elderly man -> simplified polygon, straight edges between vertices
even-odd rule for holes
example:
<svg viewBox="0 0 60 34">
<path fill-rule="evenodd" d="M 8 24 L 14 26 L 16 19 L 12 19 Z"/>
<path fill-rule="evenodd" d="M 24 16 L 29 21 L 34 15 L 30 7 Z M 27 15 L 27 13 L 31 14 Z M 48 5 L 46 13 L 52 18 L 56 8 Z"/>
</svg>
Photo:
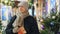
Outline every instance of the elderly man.
<svg viewBox="0 0 60 34">
<path fill-rule="evenodd" d="M 31 16 L 29 15 L 28 10 L 28 6 L 29 8 L 28 2 L 24 1 L 22 3 L 21 1 L 18 5 L 18 13 L 20 13 L 19 18 L 18 16 L 18 20 L 17 18 L 13 24 L 13 28 L 14 26 L 13 32 L 16 33 L 18 32 L 18 34 L 21 34 L 21 31 L 23 31 L 23 34 L 39 34 L 39 32 L 36 20 Z"/>
</svg>

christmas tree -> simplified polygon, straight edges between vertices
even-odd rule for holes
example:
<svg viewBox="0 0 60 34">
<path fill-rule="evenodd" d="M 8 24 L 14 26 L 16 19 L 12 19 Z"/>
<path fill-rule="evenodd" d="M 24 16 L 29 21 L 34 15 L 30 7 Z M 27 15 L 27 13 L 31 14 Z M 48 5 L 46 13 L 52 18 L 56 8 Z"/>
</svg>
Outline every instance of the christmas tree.
<svg viewBox="0 0 60 34">
<path fill-rule="evenodd" d="M 50 18 L 48 17 L 44 18 L 46 19 L 43 18 L 42 26 L 43 25 L 45 25 L 41 28 L 44 30 L 41 30 L 41 34 L 60 34 L 59 30 L 60 26 L 59 28 L 60 24 L 60 12 L 58 16 L 56 11 L 54 14 L 53 10 L 51 14 L 50 13 Z M 43 27 L 44 27 L 44 28 L 43 29 Z"/>
<path fill-rule="evenodd" d="M 2 24 L 0 19 L 0 34 L 1 32 L 2 28 Z"/>
</svg>

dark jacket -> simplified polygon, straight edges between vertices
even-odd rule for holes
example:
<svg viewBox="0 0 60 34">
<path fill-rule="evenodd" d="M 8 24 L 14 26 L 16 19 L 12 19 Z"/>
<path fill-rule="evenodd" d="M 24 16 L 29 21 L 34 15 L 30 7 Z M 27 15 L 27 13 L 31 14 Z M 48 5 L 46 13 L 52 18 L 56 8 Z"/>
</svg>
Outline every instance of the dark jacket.
<svg viewBox="0 0 60 34">
<path fill-rule="evenodd" d="M 18 33 L 13 33 L 12 29 L 13 31 L 13 26 L 12 25 L 14 22 L 17 16 L 15 16 L 17 15 L 13 16 L 7 26 L 6 31 L 5 29 L 6 33 L 7 34 L 16 34 Z"/>
<path fill-rule="evenodd" d="M 31 16 L 29 16 L 25 18 L 24 21 L 24 26 L 27 32 L 27 34 L 39 34 L 38 26 L 36 20 Z"/>
<path fill-rule="evenodd" d="M 36 20 L 31 16 L 27 16 L 29 17 L 24 18 L 24 27 L 27 33 L 28 34 L 39 34 L 39 32 Z M 16 16 L 15 16 L 11 18 L 10 22 L 7 26 L 6 30 L 6 34 L 16 34 L 18 33 L 13 33 L 12 30 L 13 28 L 12 23 L 13 25 L 15 18 L 16 20 Z"/>
</svg>

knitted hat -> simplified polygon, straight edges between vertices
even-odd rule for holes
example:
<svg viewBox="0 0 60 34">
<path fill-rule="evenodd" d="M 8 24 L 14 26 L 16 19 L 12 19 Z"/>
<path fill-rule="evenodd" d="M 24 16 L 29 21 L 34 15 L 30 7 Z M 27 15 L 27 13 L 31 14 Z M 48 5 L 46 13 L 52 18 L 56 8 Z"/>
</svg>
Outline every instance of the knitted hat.
<svg viewBox="0 0 60 34">
<path fill-rule="evenodd" d="M 29 7 L 28 2 L 24 1 L 21 1 L 18 5 L 18 6 L 22 6 L 25 7 L 25 8 L 27 11 Z"/>
</svg>

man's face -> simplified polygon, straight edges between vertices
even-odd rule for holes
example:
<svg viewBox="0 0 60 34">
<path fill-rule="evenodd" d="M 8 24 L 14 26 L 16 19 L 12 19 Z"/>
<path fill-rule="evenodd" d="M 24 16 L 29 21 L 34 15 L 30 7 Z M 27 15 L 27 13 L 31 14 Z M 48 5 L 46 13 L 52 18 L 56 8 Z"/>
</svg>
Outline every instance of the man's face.
<svg viewBox="0 0 60 34">
<path fill-rule="evenodd" d="M 19 10 L 21 13 L 25 13 L 26 9 L 25 11 L 25 7 L 21 6 L 20 5 Z"/>
</svg>

